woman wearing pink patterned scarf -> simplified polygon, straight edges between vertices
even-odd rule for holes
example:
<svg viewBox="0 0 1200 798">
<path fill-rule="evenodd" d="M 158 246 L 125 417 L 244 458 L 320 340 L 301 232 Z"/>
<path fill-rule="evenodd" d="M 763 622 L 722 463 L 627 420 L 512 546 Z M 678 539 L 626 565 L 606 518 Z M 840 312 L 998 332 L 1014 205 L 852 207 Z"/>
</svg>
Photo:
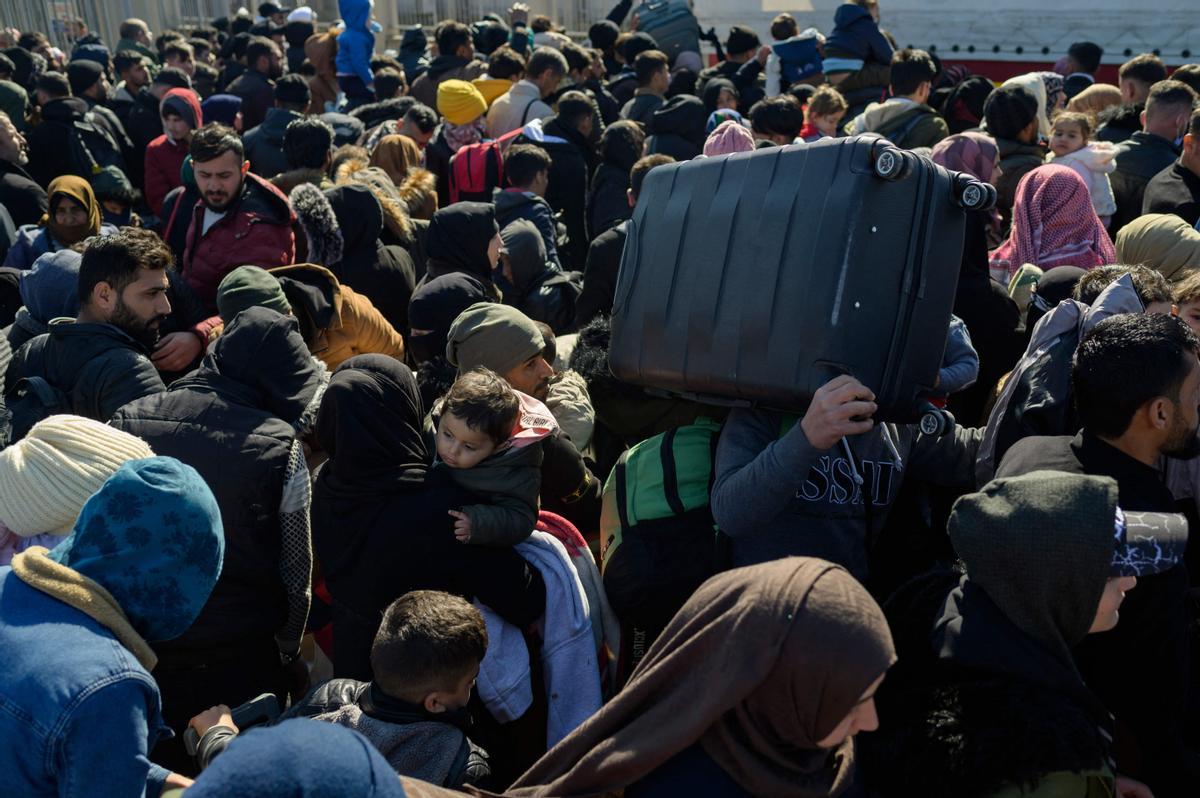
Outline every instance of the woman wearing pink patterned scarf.
<svg viewBox="0 0 1200 798">
<path fill-rule="evenodd" d="M 1050 164 L 1035 169 L 1027 174 L 1018 185 L 1014 204 L 1012 226 L 1007 240 L 989 254 L 990 270 L 994 278 L 1005 284 L 1026 262 L 1045 271 L 1056 266 L 1071 265 L 1086 269 L 1114 263 L 1116 259 L 1113 243 L 1094 211 L 1087 186 L 1075 171 L 1065 166 Z"/>
<path fill-rule="evenodd" d="M 948 169 L 967 173 L 984 182 L 991 183 L 999 170 L 999 150 L 996 141 L 990 136 L 984 133 L 971 131 L 952 135 L 944 139 L 932 148 L 931 158 L 934 162 Z M 1001 220 L 999 211 L 993 209 L 988 215 L 989 224 L 994 232 L 993 242 L 999 238 Z"/>
</svg>

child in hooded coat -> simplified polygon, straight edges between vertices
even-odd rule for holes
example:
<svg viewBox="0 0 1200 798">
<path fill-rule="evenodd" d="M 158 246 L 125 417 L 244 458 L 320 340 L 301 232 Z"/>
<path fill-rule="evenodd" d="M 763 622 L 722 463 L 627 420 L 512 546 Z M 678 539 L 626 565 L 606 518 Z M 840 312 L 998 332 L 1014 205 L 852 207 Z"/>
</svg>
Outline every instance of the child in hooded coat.
<svg viewBox="0 0 1200 798">
<path fill-rule="evenodd" d="M 461 543 L 498 546 L 516 545 L 531 534 L 537 522 L 541 484 L 542 440 L 554 434 L 558 426 L 552 414 L 540 401 L 511 388 L 505 380 L 492 371 L 480 368 L 461 375 L 443 401 L 437 423 L 437 464 L 449 468 L 456 484 L 488 500 L 486 504 L 474 504 L 449 512 L 455 519 L 455 536 Z"/>
<path fill-rule="evenodd" d="M 346 27 L 337 37 L 337 50 L 335 60 L 338 88 L 346 96 L 346 104 L 344 109 L 347 113 L 357 107 L 374 101 L 373 73 L 370 68 L 370 60 L 373 56 L 375 41 L 374 34 L 380 32 L 381 26 L 371 19 L 375 0 L 339 0 L 338 7 L 340 15 Z"/>
<path fill-rule="evenodd" d="M 1116 170 L 1114 145 L 1104 141 L 1088 141 L 1093 131 L 1092 123 L 1088 115 L 1078 112 L 1064 112 L 1056 116 L 1053 122 L 1050 143 L 1051 152 L 1047 157 L 1047 162 L 1068 166 L 1078 173 L 1087 185 L 1093 206 L 1102 224 L 1107 227 L 1116 209 L 1115 198 L 1109 176 Z"/>
</svg>

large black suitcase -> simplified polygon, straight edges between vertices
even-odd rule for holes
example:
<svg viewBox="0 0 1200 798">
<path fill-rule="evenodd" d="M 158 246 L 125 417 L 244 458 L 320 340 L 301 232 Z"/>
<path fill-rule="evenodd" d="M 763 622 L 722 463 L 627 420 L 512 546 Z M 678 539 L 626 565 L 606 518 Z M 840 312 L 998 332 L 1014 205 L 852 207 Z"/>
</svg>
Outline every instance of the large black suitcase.
<svg viewBox="0 0 1200 798">
<path fill-rule="evenodd" d="M 994 205 L 995 189 L 964 174 L 952 172 L 875 136 L 856 136 L 661 166 L 647 174 L 631 224 L 621 264 L 613 311 L 610 365 L 621 380 L 702 401 L 803 412 L 816 389 L 838 374 L 852 374 L 877 394 L 877 420 L 908 422 L 922 418 L 942 358 L 963 250 L 965 211 Z"/>
</svg>

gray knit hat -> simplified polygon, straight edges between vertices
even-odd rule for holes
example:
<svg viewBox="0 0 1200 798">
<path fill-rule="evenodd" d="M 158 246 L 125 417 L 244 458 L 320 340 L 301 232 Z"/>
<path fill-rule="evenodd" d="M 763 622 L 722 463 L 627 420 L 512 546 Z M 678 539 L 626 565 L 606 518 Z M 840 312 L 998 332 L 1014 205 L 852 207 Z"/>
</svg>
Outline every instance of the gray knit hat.
<svg viewBox="0 0 1200 798">
<path fill-rule="evenodd" d="M 519 310 L 510 306 L 493 303 L 476 303 L 459 315 L 452 324 L 448 337 L 446 357 L 462 373 L 478 367 L 484 367 L 502 375 L 544 350 L 544 340 L 541 332 L 535 323 Z"/>
<path fill-rule="evenodd" d="M 258 306 L 269 308 L 283 315 L 290 315 L 291 307 L 277 278 L 262 268 L 251 265 L 245 265 L 232 270 L 223 278 L 218 286 L 215 300 L 220 317 L 225 324 L 229 324 L 240 312 L 248 308 Z"/>
</svg>

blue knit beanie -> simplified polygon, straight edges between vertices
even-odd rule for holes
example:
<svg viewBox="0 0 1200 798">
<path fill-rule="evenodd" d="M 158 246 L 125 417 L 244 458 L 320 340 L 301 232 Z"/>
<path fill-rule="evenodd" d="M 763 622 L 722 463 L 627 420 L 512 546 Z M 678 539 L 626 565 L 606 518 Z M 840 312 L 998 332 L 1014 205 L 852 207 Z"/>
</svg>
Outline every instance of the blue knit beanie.
<svg viewBox="0 0 1200 798">
<path fill-rule="evenodd" d="M 73 251 L 65 249 L 42 254 L 34 262 L 30 270 L 21 274 L 19 291 L 23 304 L 34 320 L 46 323 L 57 317 L 77 317 L 79 310 L 78 282 L 82 255 Z"/>
<path fill-rule="evenodd" d="M 171 457 L 153 457 L 127 462 L 84 504 L 71 534 L 48 554 L 49 558 L 95 581 L 111 594 L 137 632 L 148 642 L 170 640 L 184 633 L 198 617 L 215 585 L 223 563 L 224 541 L 218 504 L 206 483 L 193 468 Z"/>
</svg>

